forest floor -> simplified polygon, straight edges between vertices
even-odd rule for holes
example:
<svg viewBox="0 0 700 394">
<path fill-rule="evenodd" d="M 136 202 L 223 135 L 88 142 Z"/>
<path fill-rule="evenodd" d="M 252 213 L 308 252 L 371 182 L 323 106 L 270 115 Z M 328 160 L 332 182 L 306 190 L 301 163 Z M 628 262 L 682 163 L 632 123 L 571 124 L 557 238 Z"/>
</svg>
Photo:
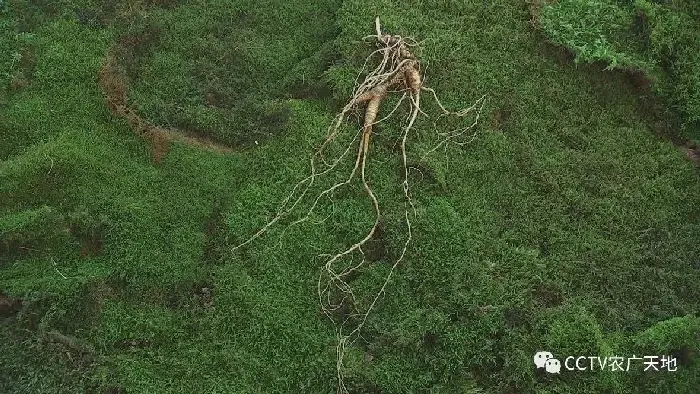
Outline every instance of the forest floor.
<svg viewBox="0 0 700 394">
<path fill-rule="evenodd" d="M 604 64 L 577 64 L 568 49 L 552 44 L 533 20 L 532 2 L 340 0 L 259 1 L 74 1 L 38 2 L 16 0 L 0 3 L 0 52 L 11 54 L 0 62 L 0 318 L 0 392 L 7 393 L 210 393 L 329 393 L 337 391 L 339 370 L 348 393 L 589 393 L 612 392 L 693 393 L 700 384 L 700 174 L 697 167 L 697 136 L 685 130 L 643 79 L 623 70 L 606 70 Z M 349 113 L 326 157 L 337 157 L 350 145 L 354 153 L 311 187 L 294 211 L 256 240 L 236 249 L 277 215 L 281 202 L 310 171 L 309 160 L 326 138 L 327 128 L 351 96 L 364 61 L 376 47 L 371 39 L 377 15 L 385 32 L 414 38 L 424 86 L 434 89 L 446 109 L 458 111 L 484 99 L 470 143 L 441 145 L 439 132 L 469 127 L 477 111 L 463 117 L 436 117 L 440 109 L 428 93 L 421 94 L 421 111 L 405 143 L 411 200 L 411 240 L 398 266 L 408 236 L 401 141 L 412 105 L 397 92 L 386 96 L 378 117 L 394 114 L 373 128 L 365 176 L 381 207 L 380 221 L 362 251 L 367 264 L 345 278 L 355 297 L 327 318 L 319 303 L 318 286 L 324 260 L 361 240 L 375 222 L 375 209 L 359 178 L 314 203 L 315 196 L 347 178 L 355 163 L 353 139 L 362 124 L 362 107 Z M 641 362 L 626 372 L 564 370 L 557 375 L 534 367 L 533 355 L 546 350 L 563 361 L 567 356 L 674 356 L 677 371 L 645 372 Z M 391 277 L 338 367 L 338 322 L 360 326 L 352 310 L 367 310 L 390 273 Z M 314 206 L 307 221 L 295 224 Z"/>
</svg>

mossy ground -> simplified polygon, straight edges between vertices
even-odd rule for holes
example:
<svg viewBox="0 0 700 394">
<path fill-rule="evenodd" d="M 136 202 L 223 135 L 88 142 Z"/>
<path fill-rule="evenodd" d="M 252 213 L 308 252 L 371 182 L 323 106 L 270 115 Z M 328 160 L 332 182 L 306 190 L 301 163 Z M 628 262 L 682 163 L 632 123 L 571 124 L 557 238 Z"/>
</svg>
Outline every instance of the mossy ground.
<svg viewBox="0 0 700 394">
<path fill-rule="evenodd" d="M 359 39 L 372 33 L 374 16 L 382 16 L 384 30 L 421 39 L 426 82 L 450 108 L 462 108 L 488 93 L 477 139 L 472 144 L 419 158 L 435 141 L 431 121 L 419 120 L 409 142 L 410 161 L 424 173 L 411 175 L 417 211 L 410 250 L 346 362 L 346 385 L 356 393 L 549 392 L 553 393 L 644 392 L 693 393 L 700 383 L 700 211 L 700 174 L 680 151 L 654 132 L 659 121 L 626 74 L 575 64 L 534 29 L 526 2 L 319 1 L 315 2 L 140 2 L 77 1 L 48 6 L 41 2 L 10 1 L 1 6 L 2 44 L 17 60 L 1 63 L 5 87 L 0 99 L 0 290 L 25 300 L 23 309 L 0 324 L 0 393 L 103 392 L 171 393 L 193 392 L 333 392 L 335 388 L 335 339 L 332 325 L 320 313 L 316 296 L 319 254 L 341 250 L 362 235 L 373 221 L 371 205 L 358 184 L 339 193 L 315 215 L 323 224 L 297 226 L 282 235 L 281 226 L 235 254 L 229 251 L 273 216 L 279 202 L 308 169 L 308 156 L 320 141 L 370 47 Z M 159 124 L 193 129 L 241 149 L 226 156 L 175 143 L 158 165 L 153 165 L 149 147 L 108 111 L 96 77 L 105 54 L 125 37 L 153 30 L 158 38 L 123 63 L 133 71 L 129 101 L 145 117 Z M 373 263 L 352 282 L 362 301 L 375 292 L 404 241 L 400 156 L 394 149 L 403 109 L 395 120 L 380 125 L 372 142 L 368 177 L 384 209 L 382 237 L 374 243 Z M 553 377 L 535 370 L 531 356 L 543 348 L 560 355 L 675 354 L 680 359 L 677 372 L 582 373 L 566 371 Z M 52 329 L 78 339 L 90 348 L 72 347 L 46 338 Z M 424 110 L 436 113 L 426 97 Z"/>
</svg>

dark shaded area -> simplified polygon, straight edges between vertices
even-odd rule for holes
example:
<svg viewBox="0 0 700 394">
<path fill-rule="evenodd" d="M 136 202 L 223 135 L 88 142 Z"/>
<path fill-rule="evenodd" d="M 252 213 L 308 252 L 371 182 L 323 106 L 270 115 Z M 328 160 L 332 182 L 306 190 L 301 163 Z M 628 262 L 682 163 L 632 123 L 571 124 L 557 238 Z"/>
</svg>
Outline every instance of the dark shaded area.
<svg viewBox="0 0 700 394">
<path fill-rule="evenodd" d="M 153 21 L 138 14 L 135 14 L 132 19 L 122 22 L 123 26 L 117 27 L 119 33 L 117 38 L 115 48 L 115 55 L 119 65 L 126 73 L 127 77 L 131 80 L 139 78 L 144 61 L 158 45 L 163 34 L 162 29 Z"/>
<path fill-rule="evenodd" d="M 552 283 L 540 283 L 535 287 L 534 291 L 534 295 L 537 301 L 538 301 L 545 307 L 554 307 L 559 305 L 563 302 L 564 298 L 561 290 L 556 284 Z"/>
<path fill-rule="evenodd" d="M 149 339 L 141 338 L 134 338 L 132 339 L 123 339 L 119 340 L 114 343 L 114 347 L 121 350 L 128 350 L 133 351 L 139 349 L 149 348 L 152 344 Z"/>
<path fill-rule="evenodd" d="M 126 394 L 128 391 L 122 386 L 106 386 L 101 392 L 105 394 Z"/>
<path fill-rule="evenodd" d="M 347 389 L 349 394 L 381 394 L 385 392 L 376 384 L 372 382 L 368 381 L 364 381 L 360 379 L 354 378 L 349 378 L 345 383 Z"/>
<path fill-rule="evenodd" d="M 0 268 L 13 261 L 22 259 L 28 257 L 33 253 L 39 252 L 34 244 L 16 240 L 2 240 L 0 243 Z"/>
<path fill-rule="evenodd" d="M 204 226 L 204 232 L 205 236 L 203 248 L 203 263 L 208 264 L 223 264 L 229 260 L 231 256 L 230 250 L 232 246 L 229 242 L 228 237 L 228 229 L 222 203 L 216 203 L 211 214 L 207 219 Z"/>
<path fill-rule="evenodd" d="M 517 306 L 512 307 L 508 308 L 504 311 L 504 318 L 506 323 L 508 327 L 521 329 L 526 328 L 530 326 L 530 320 L 532 315 L 532 311 L 523 307 Z"/>
<path fill-rule="evenodd" d="M 438 344 L 439 339 L 438 335 L 432 332 L 428 331 L 428 332 L 424 333 L 421 339 L 421 346 L 427 351 L 431 351 L 435 349 Z"/>
<path fill-rule="evenodd" d="M 69 226 L 70 232 L 80 245 L 80 255 L 83 257 L 94 257 L 101 253 L 104 246 L 104 238 L 109 225 L 109 219 L 105 216 L 92 214 L 86 211 L 80 211 L 69 216 L 70 224 Z"/>
<path fill-rule="evenodd" d="M 368 262 L 373 262 L 382 261 L 388 263 L 392 261 L 392 255 L 389 251 L 389 247 L 387 241 L 387 235 L 385 226 L 381 220 L 372 237 L 363 247 L 365 257 Z"/>
<path fill-rule="evenodd" d="M 19 30 L 23 32 L 30 32 L 37 28 L 38 26 L 55 18 L 62 12 L 62 6 L 59 1 L 45 0 L 40 0 L 36 1 L 28 0 L 7 0 L 7 5 L 13 12 L 18 23 Z"/>
<path fill-rule="evenodd" d="M 4 318 L 13 316 L 21 310 L 22 306 L 22 299 L 9 296 L 0 289 L 0 317 Z"/>
<path fill-rule="evenodd" d="M 505 107 L 500 107 L 494 111 L 492 115 L 491 122 L 491 127 L 496 130 L 502 131 L 509 121 L 513 112 L 509 108 Z"/>
<path fill-rule="evenodd" d="M 34 294 L 30 297 L 25 297 L 23 301 L 22 312 L 18 319 L 19 327 L 34 332 L 38 331 L 40 321 L 51 308 L 51 305 L 57 301 L 57 297 L 50 294 L 41 293 L 37 294 Z"/>
<path fill-rule="evenodd" d="M 164 295 L 164 305 L 169 308 L 179 310 L 183 310 L 189 312 L 194 312 L 198 310 L 212 310 L 214 307 L 214 299 L 215 289 L 212 281 L 202 280 L 196 281 L 187 281 L 180 283 L 166 291 Z"/>
<path fill-rule="evenodd" d="M 410 160 L 406 163 L 409 170 L 409 183 L 426 191 L 437 194 L 443 194 L 448 191 L 448 187 L 444 179 L 444 174 L 440 174 L 434 166 L 424 161 L 412 161 Z M 402 180 L 404 176 L 404 171 L 403 167 L 397 167 L 397 177 L 398 175 Z"/>
</svg>

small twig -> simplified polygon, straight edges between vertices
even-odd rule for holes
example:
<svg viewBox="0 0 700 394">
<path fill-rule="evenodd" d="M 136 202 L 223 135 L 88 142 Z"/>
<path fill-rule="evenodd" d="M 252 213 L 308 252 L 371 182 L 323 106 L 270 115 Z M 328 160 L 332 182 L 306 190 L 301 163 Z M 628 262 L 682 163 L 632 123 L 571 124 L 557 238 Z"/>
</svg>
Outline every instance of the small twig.
<svg viewBox="0 0 700 394">
<path fill-rule="evenodd" d="M 68 277 L 67 277 L 58 269 L 57 264 L 53 258 L 51 258 L 51 261 L 54 267 L 54 268 L 59 275 L 64 279 L 68 279 Z"/>
<path fill-rule="evenodd" d="M 51 161 L 50 167 L 47 173 L 48 174 L 50 174 L 54 166 L 54 162 L 53 158 L 52 158 L 46 154 L 43 155 Z"/>
</svg>

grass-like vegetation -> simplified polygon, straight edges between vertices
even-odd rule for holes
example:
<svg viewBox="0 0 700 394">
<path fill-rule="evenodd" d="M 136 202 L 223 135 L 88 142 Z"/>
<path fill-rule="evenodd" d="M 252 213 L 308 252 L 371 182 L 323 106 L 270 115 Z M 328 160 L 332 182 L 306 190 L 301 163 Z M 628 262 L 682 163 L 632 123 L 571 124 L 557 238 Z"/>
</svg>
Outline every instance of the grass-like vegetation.
<svg viewBox="0 0 700 394">
<path fill-rule="evenodd" d="M 645 75 L 639 82 L 651 85 L 651 90 L 665 102 L 668 116 L 675 119 L 676 127 L 670 134 L 678 138 L 700 139 L 700 48 L 700 39 L 697 34 L 700 23 L 700 6 L 696 1 L 686 0 L 675 1 L 625 0 L 574 0 L 563 2 L 553 2 L 544 6 L 539 17 L 543 30 L 553 42 L 568 47 L 575 55 L 576 62 L 602 62 L 610 69 L 621 69 Z"/>
<path fill-rule="evenodd" d="M 686 28 L 678 42 L 663 33 L 675 11 L 696 25 L 698 7 L 651 2 L 558 2 L 557 8 L 520 1 L 196 1 L 11 1 L 0 3 L 0 289 L 9 297 L 23 299 L 22 307 L 4 308 L 0 317 L 0 393 L 231 393 L 329 393 L 337 390 L 334 326 L 320 312 L 315 292 L 321 254 L 339 252 L 362 236 L 375 220 L 359 183 L 337 193 L 313 215 L 319 224 L 306 223 L 282 233 L 283 225 L 236 252 L 230 250 L 271 219 L 290 188 L 308 173 L 308 157 L 322 140 L 332 117 L 346 99 L 371 45 L 360 40 L 373 32 L 374 16 L 381 16 L 384 30 L 421 40 L 420 58 L 428 86 L 438 91 L 445 106 L 459 109 L 488 94 L 474 142 L 421 157 L 434 143 L 432 122 L 419 118 L 408 144 L 413 196 L 417 209 L 409 251 L 345 361 L 345 384 L 352 393 L 469 393 L 492 392 L 592 393 L 695 393 L 700 384 L 700 172 L 659 130 L 679 127 L 691 139 L 697 118 L 697 30 Z M 383 206 L 382 230 L 367 250 L 373 262 L 351 282 L 361 303 L 370 301 L 405 240 L 401 158 L 395 149 L 405 105 L 396 117 L 377 126 L 370 150 L 368 177 Z M 176 142 L 156 165 L 151 147 L 132 132 L 127 123 L 109 112 L 97 78 L 105 56 L 114 49 L 128 77 L 128 103 L 149 122 L 205 135 L 238 150 L 224 155 Z M 674 355 L 679 362 L 676 372 L 590 372 L 545 373 L 534 368 L 532 356 L 542 349 L 559 356 Z M 569 34 L 584 42 L 598 33 L 602 49 L 626 54 L 617 64 L 640 67 L 660 89 L 646 92 L 624 71 L 603 69 L 612 63 L 608 55 L 588 55 Z M 648 6 L 653 49 L 645 49 L 643 37 L 624 27 L 634 9 Z M 568 26 L 584 3 L 608 7 L 590 13 L 593 33 Z M 670 80 L 686 81 L 679 97 L 667 93 Z M 667 71 L 659 48 L 670 46 L 675 54 Z M 436 108 L 426 99 L 425 112 Z"/>
</svg>

